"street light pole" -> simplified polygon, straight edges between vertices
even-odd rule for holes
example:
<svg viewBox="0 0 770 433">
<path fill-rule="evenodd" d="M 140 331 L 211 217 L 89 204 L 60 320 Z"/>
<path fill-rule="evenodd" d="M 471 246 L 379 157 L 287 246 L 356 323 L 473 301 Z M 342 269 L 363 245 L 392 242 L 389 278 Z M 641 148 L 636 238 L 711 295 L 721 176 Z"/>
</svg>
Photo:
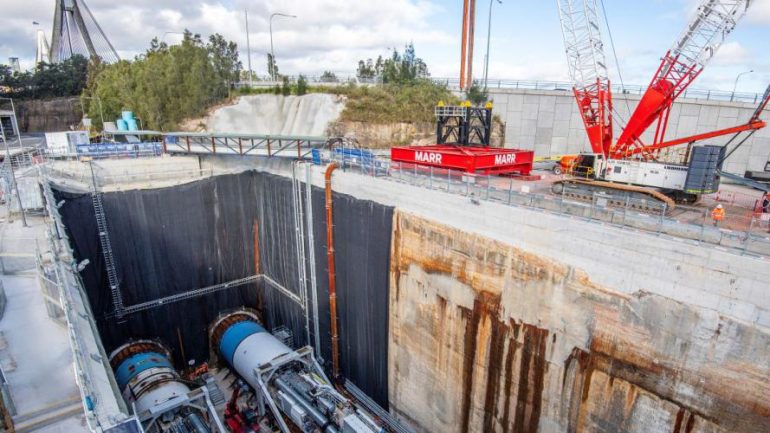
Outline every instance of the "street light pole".
<svg viewBox="0 0 770 433">
<path fill-rule="evenodd" d="M 2 122 L 0 122 L 0 135 L 2 138 L 5 148 L 6 157 L 5 158 L 9 168 L 13 185 L 17 198 L 22 220 L 23 227 L 28 227 L 25 214 L 20 195 L 14 169 L 13 170 L 12 160 L 9 147 Z M 16 116 L 14 104 L 12 98 L 2 98 L 10 101 L 13 115 L 12 126 L 16 134 L 16 138 L 19 142 L 20 148 L 22 147 L 21 139 L 18 124 L 18 120 Z M 9 214 L 10 212 L 10 206 L 9 208 Z"/>
<path fill-rule="evenodd" d="M 35 42 L 36 46 L 36 56 L 35 67 L 37 67 L 39 63 L 43 62 L 45 58 L 45 53 L 41 53 L 41 48 L 40 36 L 39 34 L 42 30 L 39 29 L 39 22 L 35 21 L 32 21 L 32 25 L 35 30 L 36 40 Z"/>
<path fill-rule="evenodd" d="M 244 9 L 245 15 L 246 34 L 247 46 L 247 59 L 249 75 L 249 87 L 253 89 L 253 74 L 251 60 L 250 37 L 249 32 L 248 11 Z"/>
<path fill-rule="evenodd" d="M 274 82 L 276 79 L 274 72 L 274 65 L 276 64 L 273 45 L 272 26 L 272 21 L 275 16 L 278 16 L 290 18 L 296 18 L 296 16 L 282 13 L 273 13 L 270 17 L 269 22 L 270 44 L 271 49 L 270 54 L 271 59 L 270 64 L 270 72 L 271 78 Z"/>
<path fill-rule="evenodd" d="M 735 93 L 736 91 L 738 82 L 741 76 L 754 72 L 753 68 L 752 70 L 747 71 L 739 73 L 736 77 L 733 90 L 731 96 L 731 103 L 734 99 Z"/>
<path fill-rule="evenodd" d="M 488 27 L 487 43 L 485 60 L 484 75 L 484 90 L 487 91 L 489 62 L 490 48 L 491 28 L 492 8 L 494 0 L 490 0 L 489 10 Z M 498 4 L 502 4 L 502 0 L 497 0 Z"/>
</svg>

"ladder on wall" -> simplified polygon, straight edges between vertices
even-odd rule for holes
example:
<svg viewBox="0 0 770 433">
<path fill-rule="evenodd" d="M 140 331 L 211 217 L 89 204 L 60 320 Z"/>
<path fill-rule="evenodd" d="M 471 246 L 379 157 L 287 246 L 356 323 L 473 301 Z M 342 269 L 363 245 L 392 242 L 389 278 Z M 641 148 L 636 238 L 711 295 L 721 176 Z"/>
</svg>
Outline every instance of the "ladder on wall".
<svg viewBox="0 0 770 433">
<path fill-rule="evenodd" d="M 93 170 L 93 166 L 91 164 L 91 170 L 93 186 L 92 193 L 92 201 L 95 213 L 95 217 L 97 224 L 98 235 L 109 283 L 115 315 L 119 322 L 124 322 L 125 308 L 123 304 L 122 296 L 113 253 L 110 240 L 107 221 L 102 198 L 102 193 L 98 191 L 96 180 Z"/>
</svg>

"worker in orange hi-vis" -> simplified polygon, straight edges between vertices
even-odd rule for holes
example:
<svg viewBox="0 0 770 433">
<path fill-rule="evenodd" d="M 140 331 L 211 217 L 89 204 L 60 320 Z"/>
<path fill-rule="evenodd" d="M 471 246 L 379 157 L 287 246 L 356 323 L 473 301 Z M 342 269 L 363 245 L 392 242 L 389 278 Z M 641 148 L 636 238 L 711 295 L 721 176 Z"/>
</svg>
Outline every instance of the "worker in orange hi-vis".
<svg viewBox="0 0 770 433">
<path fill-rule="evenodd" d="M 714 226 L 718 226 L 725 216 L 725 211 L 722 205 L 718 204 L 712 211 L 711 214 Z"/>
</svg>

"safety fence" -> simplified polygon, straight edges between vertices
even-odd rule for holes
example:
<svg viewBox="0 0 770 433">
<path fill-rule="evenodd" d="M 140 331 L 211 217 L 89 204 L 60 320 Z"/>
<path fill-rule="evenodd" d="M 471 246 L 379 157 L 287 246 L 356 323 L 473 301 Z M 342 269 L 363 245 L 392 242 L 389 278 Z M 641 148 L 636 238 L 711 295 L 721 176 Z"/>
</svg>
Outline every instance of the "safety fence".
<svg viewBox="0 0 770 433">
<path fill-rule="evenodd" d="M 136 184 L 149 185 L 155 185 L 159 183 L 166 183 L 179 184 L 211 177 L 214 173 L 212 168 L 153 171 L 140 171 L 119 174 L 105 173 L 97 166 L 90 167 L 86 165 L 76 168 L 57 168 L 51 165 L 43 165 L 42 170 L 44 175 L 48 178 L 52 178 L 61 183 L 73 184 L 88 189 L 96 188 L 101 189 L 112 187 L 124 189 Z"/>
<path fill-rule="evenodd" d="M 99 333 L 93 319 L 94 315 L 85 299 L 82 279 L 79 273 L 88 264 L 88 260 L 77 262 L 59 211 L 51 185 L 41 169 L 40 175 L 47 213 L 46 227 L 47 253 L 43 254 L 51 261 L 44 265 L 49 272 L 45 272 L 43 276 L 51 276 L 50 283 L 52 288 L 58 289 L 58 297 L 63 314 L 63 321 L 66 325 L 73 358 L 74 370 L 79 387 L 81 402 L 85 410 L 87 428 L 92 431 L 138 432 L 135 416 L 126 418 L 127 409 L 124 402 L 118 397 L 120 393 L 114 380 L 110 380 L 108 374 L 110 369 L 106 354 L 97 337 Z"/>
<path fill-rule="evenodd" d="M 105 159 L 132 159 L 144 157 L 160 156 L 164 151 L 162 142 L 117 143 L 108 142 L 98 143 L 84 144 L 73 146 L 72 150 L 30 149 L 30 152 L 33 156 L 35 164 L 52 160 L 82 160 Z"/>
<path fill-rule="evenodd" d="M 4 428 L 3 431 L 15 431 L 12 417 L 18 414 L 10 390 L 10 385 L 6 378 L 6 374 L 3 370 L 2 366 L 0 366 L 0 412 L 2 415 L 2 420 L 0 420 Z"/>
<path fill-rule="evenodd" d="M 760 194 L 748 194 L 738 191 L 720 190 L 715 193 L 707 195 L 702 198 L 705 201 L 739 207 L 751 210 L 758 213 L 761 212 L 762 206 L 762 198 Z"/>
<path fill-rule="evenodd" d="M 559 194 L 554 194 L 547 190 L 532 190 L 539 185 L 509 177 L 466 173 L 458 171 L 378 159 L 372 161 L 353 158 L 336 158 L 334 153 L 330 157 L 345 171 L 468 197 L 473 204 L 482 201 L 501 203 L 506 205 L 531 208 L 602 224 L 686 240 L 699 244 L 711 244 L 742 254 L 770 256 L 770 236 L 767 217 L 757 214 L 750 214 L 737 224 L 732 224 L 730 229 L 713 224 L 709 208 L 685 208 L 667 209 L 666 205 L 656 200 L 639 198 L 631 195 L 618 197 L 599 192 L 588 192 L 576 186 L 565 185 Z"/>
<path fill-rule="evenodd" d="M 693 88 L 687 88 L 681 97 L 687 99 L 693 99 L 734 102 L 757 103 L 762 99 L 763 93 L 735 92 Z M 488 89 L 527 89 L 531 90 L 572 91 L 573 84 L 569 82 L 555 81 L 527 80 L 495 79 L 489 79 L 487 85 Z M 648 86 L 638 85 L 624 85 L 614 84 L 611 91 L 616 95 L 626 94 L 635 95 L 642 95 L 646 90 Z M 459 80 L 455 78 L 433 78 L 433 81 L 443 84 L 450 88 L 459 89 Z"/>
<path fill-rule="evenodd" d="M 53 262 L 50 257 L 50 252 L 43 252 L 39 246 L 36 247 L 35 258 L 38 279 L 48 317 L 60 324 L 66 326 L 66 322 L 65 315 L 61 299 L 61 289 L 58 282 Z"/>
</svg>

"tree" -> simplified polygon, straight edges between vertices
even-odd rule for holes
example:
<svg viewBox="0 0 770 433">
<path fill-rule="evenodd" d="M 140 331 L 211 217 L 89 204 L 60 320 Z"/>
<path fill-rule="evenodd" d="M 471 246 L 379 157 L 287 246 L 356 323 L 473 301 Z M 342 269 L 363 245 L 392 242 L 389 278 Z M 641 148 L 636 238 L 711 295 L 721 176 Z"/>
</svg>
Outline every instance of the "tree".
<svg viewBox="0 0 770 433">
<path fill-rule="evenodd" d="M 237 46 L 218 35 L 211 36 L 206 44 L 199 35 L 186 31 L 180 45 L 167 46 L 154 40 L 147 51 L 132 61 L 122 61 L 108 65 L 93 61 L 88 67 L 90 74 L 84 96 L 98 98 L 101 103 L 105 119 L 116 118 L 124 108 L 134 111 L 148 129 L 168 130 L 175 127 L 185 118 L 202 115 L 208 108 L 228 95 L 228 88 L 238 77 L 241 66 L 237 56 Z M 98 105 L 94 99 L 89 105 L 88 112 L 91 118 L 98 119 Z"/>
<path fill-rule="evenodd" d="M 308 85 L 306 77 L 303 75 L 299 75 L 297 82 L 296 89 L 296 94 L 301 96 L 302 95 L 306 94 L 307 92 Z"/>
<path fill-rule="evenodd" d="M 413 43 L 406 45 L 403 54 L 394 49 L 389 58 L 385 59 L 380 55 L 375 63 L 372 59 L 362 60 L 358 61 L 357 76 L 359 79 L 370 80 L 376 78 L 380 78 L 383 83 L 402 84 L 411 84 L 421 79 L 429 77 L 429 73 L 426 63 L 416 55 Z"/>
<path fill-rule="evenodd" d="M 88 61 L 84 56 L 76 55 L 66 60 L 55 64 L 40 63 L 33 72 L 14 73 L 9 67 L 3 67 L 0 71 L 0 94 L 20 98 L 46 98 L 70 96 L 78 95 L 86 85 L 88 69 Z"/>
<path fill-rule="evenodd" d="M 358 65 L 356 76 L 360 79 L 372 79 L 376 77 L 376 73 L 372 59 L 371 58 L 366 61 L 362 60 L 359 60 Z"/>
<path fill-rule="evenodd" d="M 476 106 L 480 106 L 488 101 L 488 95 L 487 91 L 482 88 L 478 82 L 479 81 L 474 80 L 471 86 L 467 89 L 466 94 L 466 99 Z"/>
<path fill-rule="evenodd" d="M 206 47 L 208 51 L 217 76 L 222 83 L 224 83 L 226 89 L 231 88 L 235 82 L 239 81 L 242 64 L 239 58 L 237 46 L 234 42 L 225 40 L 223 36 L 219 34 L 214 34 L 209 37 L 209 41 Z"/>
<path fill-rule="evenodd" d="M 421 58 L 417 57 L 413 43 L 409 43 L 405 48 L 400 67 L 401 79 L 403 80 L 412 81 L 421 78 L 425 78 L 429 76 L 427 66 Z"/>
<path fill-rule="evenodd" d="M 336 75 L 331 71 L 325 70 L 327 71 L 324 71 L 320 78 L 320 81 L 326 83 L 335 83 L 339 82 L 339 81 Z"/>
<path fill-rule="evenodd" d="M 14 73 L 12 68 L 8 65 L 0 64 L 0 86 L 5 86 L 10 87 L 13 83 L 13 77 Z"/>
<path fill-rule="evenodd" d="M 281 93 L 284 96 L 289 96 L 291 93 L 291 85 L 287 76 L 283 76 L 282 78 Z"/>
<path fill-rule="evenodd" d="M 280 78 L 279 69 L 277 64 L 271 53 L 267 53 L 267 64 L 268 72 L 272 79 L 276 80 Z"/>
</svg>

